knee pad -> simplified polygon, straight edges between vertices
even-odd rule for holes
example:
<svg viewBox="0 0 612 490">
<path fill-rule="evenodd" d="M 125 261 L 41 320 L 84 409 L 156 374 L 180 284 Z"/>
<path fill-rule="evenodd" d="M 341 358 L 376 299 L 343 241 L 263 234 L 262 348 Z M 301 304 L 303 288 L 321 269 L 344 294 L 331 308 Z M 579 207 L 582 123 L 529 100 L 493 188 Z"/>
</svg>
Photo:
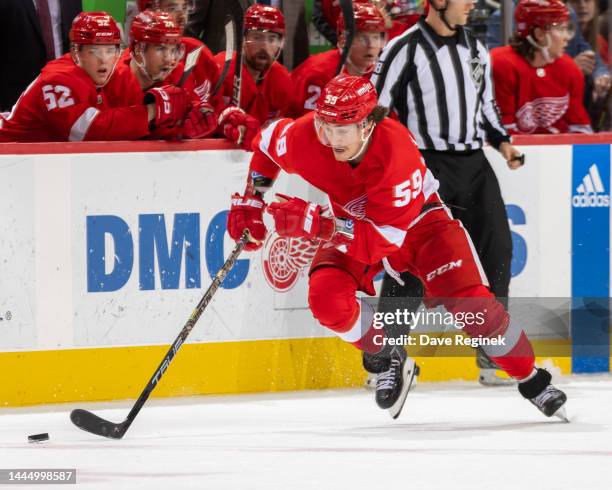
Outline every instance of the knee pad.
<svg viewBox="0 0 612 490">
<path fill-rule="evenodd" d="M 357 284 L 352 275 L 340 269 L 332 267 L 323 267 L 316 270 L 311 274 L 309 282 L 309 306 L 314 317 L 324 326 L 336 332 L 342 333 L 350 329 L 358 319 L 360 310 L 356 297 Z"/>
</svg>

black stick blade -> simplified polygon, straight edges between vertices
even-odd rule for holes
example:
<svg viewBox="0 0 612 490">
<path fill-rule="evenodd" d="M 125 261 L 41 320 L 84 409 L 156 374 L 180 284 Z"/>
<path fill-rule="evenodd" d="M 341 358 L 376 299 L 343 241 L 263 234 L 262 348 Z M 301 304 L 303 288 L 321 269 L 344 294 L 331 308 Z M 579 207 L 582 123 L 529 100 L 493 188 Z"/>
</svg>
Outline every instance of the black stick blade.
<svg viewBox="0 0 612 490">
<path fill-rule="evenodd" d="M 97 435 L 113 439 L 121 439 L 127 430 L 124 423 L 115 424 L 99 417 L 96 415 L 86 410 L 80 409 L 76 409 L 71 412 L 70 417 L 71 421 L 78 427 L 83 430 L 91 433 Z"/>
</svg>

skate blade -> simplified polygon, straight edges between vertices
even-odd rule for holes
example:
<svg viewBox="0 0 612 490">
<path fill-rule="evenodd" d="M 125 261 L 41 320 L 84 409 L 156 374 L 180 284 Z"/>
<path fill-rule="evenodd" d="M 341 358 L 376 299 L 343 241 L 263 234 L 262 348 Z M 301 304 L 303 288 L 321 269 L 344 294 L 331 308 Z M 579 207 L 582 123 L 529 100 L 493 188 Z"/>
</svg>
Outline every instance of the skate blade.
<svg viewBox="0 0 612 490">
<path fill-rule="evenodd" d="M 416 377 L 419 373 L 419 368 L 413 359 L 408 358 L 404 364 L 403 371 L 403 377 L 405 381 L 402 388 L 400 395 L 396 401 L 388 410 L 393 419 L 397 419 L 399 416 L 402 410 L 409 392 L 416 381 Z"/>
<path fill-rule="evenodd" d="M 481 366 L 479 376 L 479 383 L 483 386 L 489 387 L 502 386 L 508 386 L 515 385 L 516 381 L 512 378 L 506 377 L 502 377 L 497 374 L 497 369 L 482 368 Z"/>
<path fill-rule="evenodd" d="M 486 387 L 512 386 L 516 385 L 516 381 L 511 378 L 504 378 L 496 376 L 489 377 L 479 376 L 479 384 Z"/>
<path fill-rule="evenodd" d="M 567 415 L 566 410 L 564 406 L 562 406 L 552 415 L 567 423 L 571 423 Z"/>
</svg>

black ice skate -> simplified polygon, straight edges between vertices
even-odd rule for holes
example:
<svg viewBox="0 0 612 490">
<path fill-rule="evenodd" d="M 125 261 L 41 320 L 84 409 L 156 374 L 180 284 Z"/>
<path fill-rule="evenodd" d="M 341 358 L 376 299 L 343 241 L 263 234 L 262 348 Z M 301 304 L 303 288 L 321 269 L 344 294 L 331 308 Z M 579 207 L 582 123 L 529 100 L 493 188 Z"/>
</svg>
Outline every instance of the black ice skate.
<svg viewBox="0 0 612 490">
<path fill-rule="evenodd" d="M 377 373 L 375 399 L 378 406 L 383 409 L 388 409 L 393 419 L 398 417 L 402 409 L 408 394 L 415 381 L 415 376 L 419 374 L 419 369 L 413 360 L 407 356 L 405 349 L 401 348 L 393 349 L 390 357 L 385 357 L 368 355 L 364 355 L 364 367 L 370 372 Z"/>
<path fill-rule="evenodd" d="M 552 378 L 551 374 L 544 369 L 538 368 L 536 373 L 530 380 L 523 382 L 519 382 L 518 386 L 519 392 L 540 410 L 544 414 L 548 417 L 555 416 L 569 423 L 565 410 L 564 405 L 567 399 L 565 393 L 553 386 L 550 382 Z"/>
</svg>

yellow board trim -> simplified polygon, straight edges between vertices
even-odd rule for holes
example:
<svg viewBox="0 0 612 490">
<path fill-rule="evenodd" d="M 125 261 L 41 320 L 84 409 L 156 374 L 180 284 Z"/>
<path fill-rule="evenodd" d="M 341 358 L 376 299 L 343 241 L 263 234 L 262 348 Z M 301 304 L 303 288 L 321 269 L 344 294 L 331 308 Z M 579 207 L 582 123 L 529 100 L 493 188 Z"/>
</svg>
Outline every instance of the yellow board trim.
<svg viewBox="0 0 612 490">
<path fill-rule="evenodd" d="M 361 386 L 365 378 L 359 351 L 337 338 L 309 338 L 302 339 L 262 340 L 184 345 L 164 376 L 152 396 L 159 397 L 323 389 Z M 167 351 L 168 346 L 139 346 L 133 347 L 92 348 L 64 350 L 0 353 L 0 372 L 5 374 L 0 385 L 0 406 L 12 407 L 64 402 L 114 400 L 136 398 Z M 416 360 L 421 367 L 420 381 L 477 380 L 478 373 L 472 350 L 468 348 L 464 357 L 439 357 L 444 352 L 436 352 L 436 357 L 417 356 Z M 550 360 L 566 375 L 571 369 L 571 357 L 554 357 Z"/>
</svg>

